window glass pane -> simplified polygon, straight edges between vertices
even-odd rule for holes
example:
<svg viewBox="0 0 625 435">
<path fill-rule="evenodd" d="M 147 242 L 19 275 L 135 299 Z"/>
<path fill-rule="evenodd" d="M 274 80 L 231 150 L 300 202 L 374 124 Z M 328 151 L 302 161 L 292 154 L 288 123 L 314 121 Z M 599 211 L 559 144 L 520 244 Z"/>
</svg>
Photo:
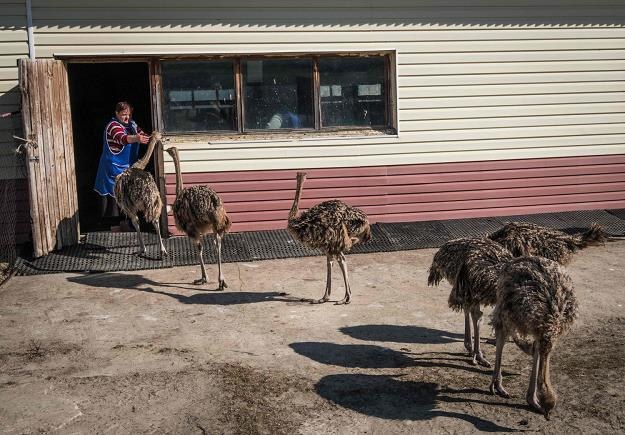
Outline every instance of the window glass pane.
<svg viewBox="0 0 625 435">
<path fill-rule="evenodd" d="M 312 95 L 312 60 L 281 59 L 277 60 L 247 60 L 243 62 L 243 89 L 245 109 L 244 129 L 249 130 L 276 129 L 311 128 L 314 127 Z"/>
<path fill-rule="evenodd" d="M 359 58 L 333 57 L 321 58 L 319 63 L 320 79 L 321 118 L 323 127 L 351 126 L 383 126 L 387 125 L 386 116 L 386 88 L 385 57 L 375 57 Z"/>
<path fill-rule="evenodd" d="M 236 106 L 233 61 L 163 61 L 162 66 L 163 96 L 163 115 L 165 130 L 169 132 L 182 132 L 205 131 L 236 130 Z"/>
</svg>

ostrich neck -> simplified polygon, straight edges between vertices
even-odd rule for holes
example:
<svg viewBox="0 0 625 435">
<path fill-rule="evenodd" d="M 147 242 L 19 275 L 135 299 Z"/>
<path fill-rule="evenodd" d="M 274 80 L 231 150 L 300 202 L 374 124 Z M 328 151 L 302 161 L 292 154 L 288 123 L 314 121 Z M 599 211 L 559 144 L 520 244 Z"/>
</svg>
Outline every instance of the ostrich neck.
<svg viewBox="0 0 625 435">
<path fill-rule="evenodd" d="M 179 197 L 183 189 L 183 184 L 180 166 L 179 158 L 177 152 L 173 157 L 176 175 L 176 196 Z"/>
<path fill-rule="evenodd" d="M 144 170 L 147 165 L 147 164 L 153 153 L 156 143 L 157 139 L 155 138 L 151 138 L 148 144 L 148 147 L 144 156 L 132 165 L 133 168 Z"/>
<path fill-rule="evenodd" d="M 297 216 L 298 210 L 298 205 L 301 197 L 302 191 L 303 180 L 299 178 L 297 180 L 297 184 L 295 197 L 288 217 L 289 221 L 293 220 Z"/>
<path fill-rule="evenodd" d="M 545 355 L 541 355 L 541 362 L 539 370 L 539 381 L 543 384 L 544 388 L 549 395 L 553 395 L 553 389 L 551 384 L 550 375 L 550 360 L 551 354 L 549 353 Z"/>
</svg>

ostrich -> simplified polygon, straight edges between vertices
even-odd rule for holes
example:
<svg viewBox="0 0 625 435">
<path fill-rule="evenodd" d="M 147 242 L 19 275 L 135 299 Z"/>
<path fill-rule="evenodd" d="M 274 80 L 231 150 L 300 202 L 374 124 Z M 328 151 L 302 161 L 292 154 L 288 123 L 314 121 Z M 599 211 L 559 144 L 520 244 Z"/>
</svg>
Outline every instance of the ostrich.
<svg viewBox="0 0 625 435">
<path fill-rule="evenodd" d="M 144 170 L 153 152 L 156 142 L 161 139 L 161 134 L 153 131 L 145 155 L 130 167 L 116 177 L 114 189 L 116 201 L 119 207 L 131 220 L 137 232 L 140 245 L 140 255 L 146 254 L 146 250 L 139 224 L 138 213 L 142 212 L 146 221 L 151 222 L 154 226 L 159 239 L 161 257 L 167 254 L 160 233 L 159 219 L 162 208 L 162 200 L 157 186 L 151 174 Z"/>
<path fill-rule="evenodd" d="M 355 244 L 367 242 L 371 237 L 370 226 L 366 214 L 359 209 L 350 206 L 339 200 L 332 200 L 321 202 L 297 216 L 298 210 L 298 204 L 301 197 L 303 184 L 307 174 L 300 171 L 297 175 L 297 184 L 295 196 L 288 218 L 288 229 L 297 240 L 313 248 L 318 248 L 326 254 L 327 264 L 327 277 L 324 297 L 311 303 L 324 303 L 330 298 L 332 281 L 331 277 L 333 262 L 336 258 L 340 266 L 343 275 L 346 292 L 344 298 L 335 304 L 350 304 L 351 294 L 347 271 L 347 263 L 345 255 Z"/>
<path fill-rule="evenodd" d="M 465 320 L 464 346 L 473 357 L 472 363 L 490 367 L 490 363 L 484 358 L 480 346 L 480 326 L 483 313 L 480 309 L 480 305 L 494 305 L 496 301 L 496 284 L 501 269 L 505 263 L 513 258 L 510 252 L 497 243 L 485 238 L 462 238 L 449 241 L 443 245 L 434 256 L 433 261 L 429 269 L 428 285 L 438 285 L 444 277 L 452 286 L 448 301 L 450 308 L 459 311 L 464 311 Z M 473 329 L 474 335 L 473 345 L 471 341 L 471 325 Z"/>
<path fill-rule="evenodd" d="M 539 256 L 548 258 L 561 264 L 569 263 L 573 253 L 588 246 L 604 243 L 608 237 L 602 227 L 597 224 L 592 224 L 586 232 L 578 235 L 570 235 L 558 230 L 544 227 L 530 223 L 522 222 L 510 222 L 500 229 L 487 236 L 505 247 L 516 257 L 523 256 Z"/>
<path fill-rule="evenodd" d="M 172 207 L 175 220 L 176 227 L 194 241 L 198 248 L 202 274 L 201 278 L 193 282 L 198 285 L 207 283 L 207 277 L 203 257 L 203 251 L 202 236 L 212 231 L 215 237 L 215 242 L 218 260 L 218 273 L 219 291 L 227 287 L 223 274 L 221 264 L 221 253 L 222 239 L 231 226 L 231 222 L 227 215 L 223 202 L 214 190 L 206 186 L 201 185 L 184 188 L 183 185 L 178 151 L 177 147 L 171 147 L 166 150 L 173 158 L 176 174 L 176 199 Z"/>
<path fill-rule="evenodd" d="M 570 278 L 558 263 L 549 259 L 538 257 L 520 257 L 504 264 L 497 288 L 497 302 L 491 319 L 496 332 L 496 359 L 490 386 L 491 392 L 507 398 L 510 394 L 502 387 L 501 363 L 503 348 L 507 337 L 512 334 L 528 337 L 533 343 L 531 347 L 533 356 L 533 364 L 526 399 L 529 405 L 549 419 L 550 414 L 556 403 L 556 395 L 551 385 L 549 369 L 551 353 L 559 337 L 568 331 L 577 315 L 578 305 Z"/>
</svg>

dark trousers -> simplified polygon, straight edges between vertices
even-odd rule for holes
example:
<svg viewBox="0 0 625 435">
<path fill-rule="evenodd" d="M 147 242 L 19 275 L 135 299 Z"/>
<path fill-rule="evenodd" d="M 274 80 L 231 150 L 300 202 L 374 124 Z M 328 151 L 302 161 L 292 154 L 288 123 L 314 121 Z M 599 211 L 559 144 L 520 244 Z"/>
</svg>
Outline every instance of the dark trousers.
<svg viewBox="0 0 625 435">
<path fill-rule="evenodd" d="M 99 206 L 99 211 L 100 219 L 107 217 L 120 217 L 119 209 L 116 202 L 115 198 L 109 195 L 99 195 L 100 199 Z"/>
</svg>

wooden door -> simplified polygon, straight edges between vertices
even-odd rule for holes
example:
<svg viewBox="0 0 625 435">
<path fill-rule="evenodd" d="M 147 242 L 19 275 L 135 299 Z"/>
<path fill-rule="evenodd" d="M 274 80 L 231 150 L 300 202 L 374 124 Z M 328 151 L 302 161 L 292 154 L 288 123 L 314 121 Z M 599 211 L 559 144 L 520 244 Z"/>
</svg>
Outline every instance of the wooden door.
<svg viewBox="0 0 625 435">
<path fill-rule="evenodd" d="M 29 192 L 34 256 L 37 257 L 48 254 L 52 250 L 79 243 L 79 226 L 74 157 L 73 139 L 67 73 L 66 68 L 62 61 L 50 59 L 19 59 L 19 80 L 21 92 L 23 127 L 25 136 L 29 141 L 27 145 Z"/>
</svg>

